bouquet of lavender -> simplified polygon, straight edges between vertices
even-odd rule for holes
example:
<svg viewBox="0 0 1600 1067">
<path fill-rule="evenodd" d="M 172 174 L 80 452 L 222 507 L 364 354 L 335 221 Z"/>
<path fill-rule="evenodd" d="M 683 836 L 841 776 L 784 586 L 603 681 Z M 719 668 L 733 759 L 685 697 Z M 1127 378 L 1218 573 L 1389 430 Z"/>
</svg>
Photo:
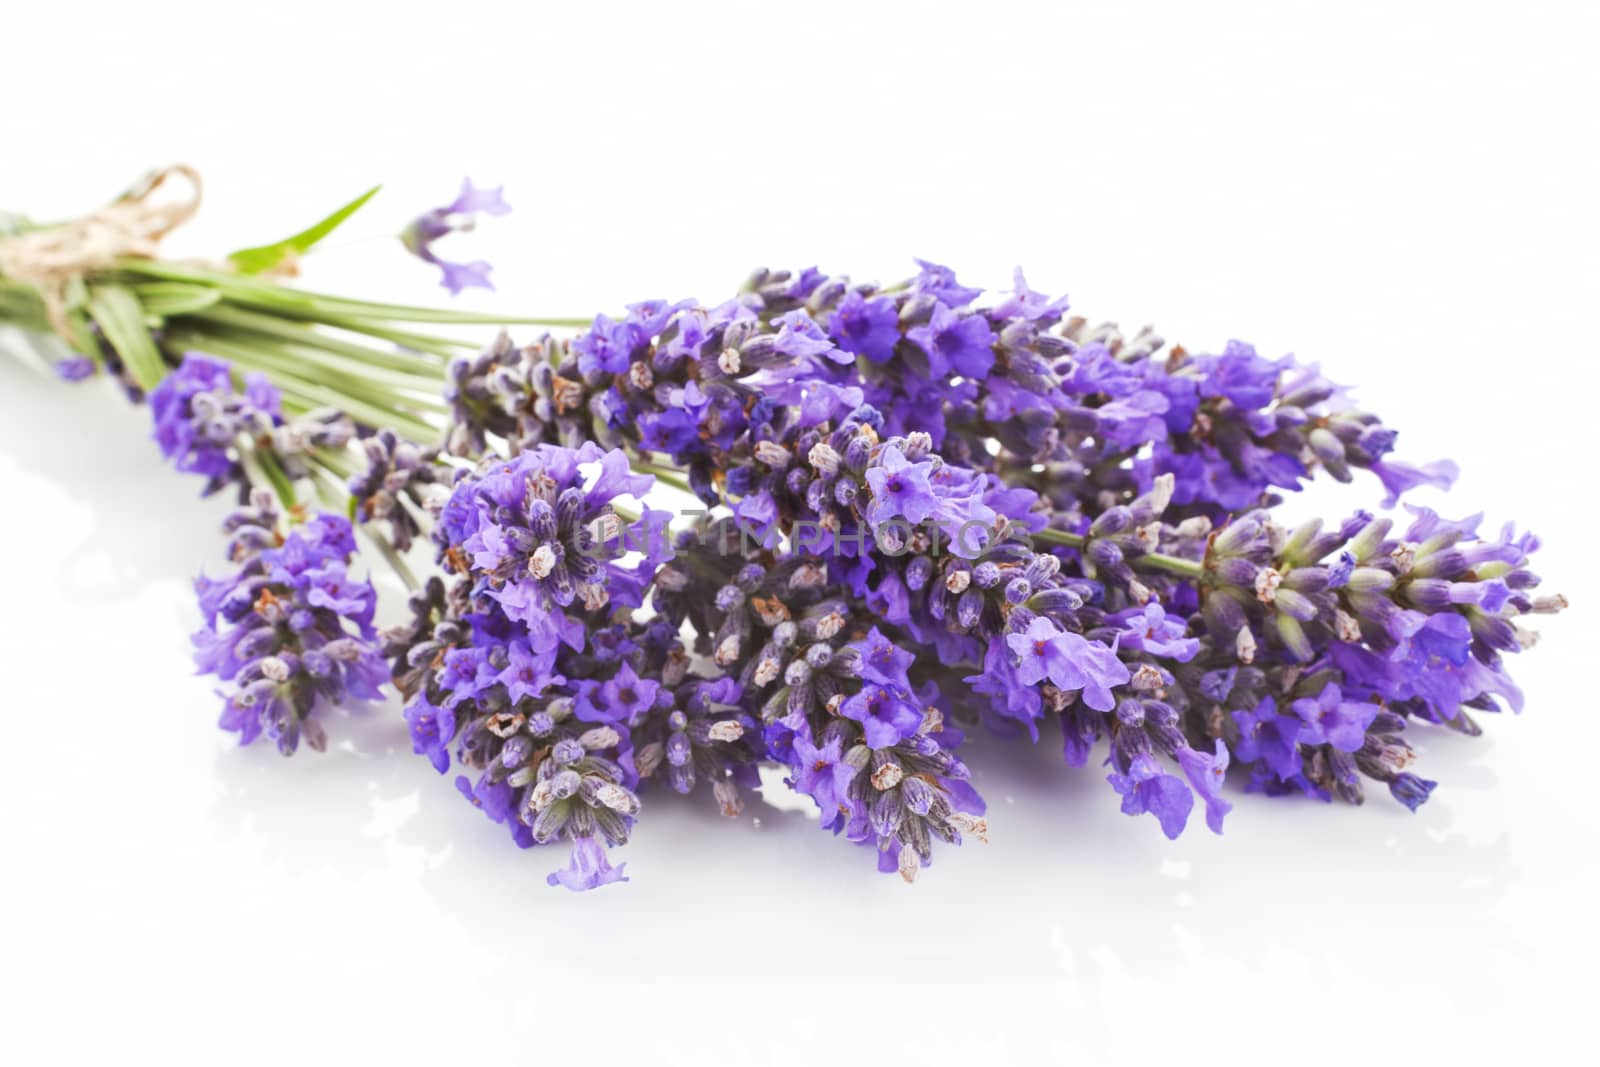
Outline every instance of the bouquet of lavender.
<svg viewBox="0 0 1600 1067">
<path fill-rule="evenodd" d="M 1522 617 L 1561 609 L 1528 567 L 1537 539 L 1416 508 L 1283 526 L 1273 509 L 1315 477 L 1374 476 L 1389 509 L 1413 486 L 1450 484 L 1452 464 L 1410 465 L 1392 458 L 1395 433 L 1312 366 L 1264 357 L 1240 341 L 1207 355 L 1082 319 L 1023 280 L 994 300 L 933 263 L 889 287 L 819 273 L 758 271 L 726 302 L 645 300 L 591 320 L 507 320 L 570 332 L 471 348 L 414 326 L 489 322 L 493 317 L 368 303 L 303 292 L 273 280 L 366 199 L 292 238 L 203 267 L 161 261 L 154 246 L 194 205 L 156 206 L 149 183 L 99 213 L 57 227 L 16 224 L 0 244 L 0 319 L 74 351 L 54 364 L 66 379 L 111 375 L 152 411 L 155 440 L 174 466 L 239 499 L 225 526 L 229 573 L 198 578 L 197 663 L 224 683 L 222 725 L 246 743 L 323 747 L 327 708 L 398 692 L 415 749 L 522 847 L 567 843 L 571 858 L 548 881 L 578 890 L 626 879 L 606 850 L 628 840 L 648 787 L 710 791 L 723 813 L 736 814 L 765 764 L 815 803 L 821 828 L 873 849 L 879 869 L 913 879 L 941 843 L 986 835 L 985 807 L 960 753 L 968 732 L 1059 740 L 1067 765 L 1099 764 L 1120 808 L 1178 837 L 1199 803 L 1211 831 L 1222 832 L 1229 788 L 1360 804 L 1371 781 L 1414 811 L 1437 784 L 1413 771 L 1412 729 L 1480 732 L 1476 714 L 1522 706 L 1504 658 L 1534 643 Z M 468 184 L 454 203 L 420 216 L 403 237 L 410 252 L 442 269 L 446 288 L 487 284 L 488 265 L 441 260 L 434 243 L 505 202 Z M 377 630 L 374 586 L 351 572 L 358 535 L 413 588 L 405 623 Z M 435 572 L 418 579 L 404 555 L 428 542 Z M 659 510 L 663 489 L 696 506 Z"/>
</svg>

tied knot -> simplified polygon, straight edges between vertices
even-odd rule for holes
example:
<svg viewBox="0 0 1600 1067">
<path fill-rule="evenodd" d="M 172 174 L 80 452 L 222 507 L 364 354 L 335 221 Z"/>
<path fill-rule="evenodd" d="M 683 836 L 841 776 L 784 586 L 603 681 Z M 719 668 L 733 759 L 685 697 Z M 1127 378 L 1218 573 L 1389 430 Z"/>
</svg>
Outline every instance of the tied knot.
<svg viewBox="0 0 1600 1067">
<path fill-rule="evenodd" d="M 201 180 L 196 170 L 186 165 L 173 165 L 151 173 L 112 202 L 91 213 L 57 226 L 31 231 L 0 240 L 0 275 L 37 289 L 52 327 L 70 342 L 72 337 L 65 313 L 71 284 L 93 271 L 109 269 L 121 258 L 155 258 L 161 239 L 193 217 L 201 202 Z M 182 178 L 190 188 L 182 199 L 155 200 L 155 193 L 174 178 Z"/>
</svg>

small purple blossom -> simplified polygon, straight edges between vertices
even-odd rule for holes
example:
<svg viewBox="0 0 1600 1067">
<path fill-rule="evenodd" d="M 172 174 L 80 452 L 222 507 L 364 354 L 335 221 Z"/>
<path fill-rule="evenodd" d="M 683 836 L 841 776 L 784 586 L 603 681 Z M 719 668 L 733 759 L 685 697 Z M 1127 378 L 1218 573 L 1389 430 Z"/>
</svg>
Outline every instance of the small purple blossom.
<svg viewBox="0 0 1600 1067">
<path fill-rule="evenodd" d="M 876 363 L 883 363 L 891 359 L 900 337 L 899 312 L 892 300 L 880 297 L 870 298 L 853 289 L 840 303 L 828 320 L 828 331 L 841 350 L 863 356 Z"/>
<path fill-rule="evenodd" d="M 1111 648 L 1072 632 L 1062 630 L 1048 619 L 1039 617 L 1032 620 L 1026 630 L 1008 635 L 1006 639 L 1009 648 L 1018 661 L 1017 676 L 1024 685 L 1034 685 L 1046 679 L 1059 689 L 1068 692 L 1081 692 L 1085 703 L 1096 710 L 1110 711 L 1115 702 L 1110 689 L 1128 682 L 1131 674 Z"/>
<path fill-rule="evenodd" d="M 924 260 L 918 259 L 919 273 L 913 284 L 915 291 L 935 298 L 952 308 L 963 308 L 984 293 L 982 289 L 963 286 L 957 281 L 954 273 L 950 268 Z"/>
<path fill-rule="evenodd" d="M 916 733 L 922 724 L 923 717 L 920 708 L 906 699 L 900 691 L 883 685 L 870 684 L 841 704 L 840 714 L 861 724 L 867 746 L 875 749 L 886 748 Z"/>
<path fill-rule="evenodd" d="M 1026 322 L 1054 322 L 1069 308 L 1066 295 L 1054 300 L 1031 289 L 1026 282 L 1022 269 L 1018 267 L 1014 272 L 1014 290 L 1012 296 L 995 307 L 992 313 L 997 319 L 1019 319 Z"/>
<path fill-rule="evenodd" d="M 551 887 L 560 886 L 573 891 L 585 891 L 616 882 L 625 882 L 629 880 L 624 873 L 626 862 L 613 867 L 603 845 L 592 836 L 578 838 L 573 841 L 568 866 L 547 876 L 547 882 Z"/>
<path fill-rule="evenodd" d="M 925 325 L 912 328 L 907 334 L 928 356 L 930 377 L 936 381 L 953 373 L 964 377 L 981 379 L 987 375 L 994 362 L 993 346 L 997 338 L 986 319 L 979 314 L 961 314 L 941 303 L 935 305 L 930 321 Z"/>
<path fill-rule="evenodd" d="M 1107 779 L 1122 798 L 1122 812 L 1132 815 L 1147 813 L 1155 816 L 1164 834 L 1174 840 L 1182 833 L 1193 805 L 1193 794 L 1181 779 L 1161 771 L 1154 759 L 1144 754 L 1133 759 L 1128 775 L 1112 773 Z"/>
<path fill-rule="evenodd" d="M 1388 784 L 1391 795 L 1405 805 L 1413 813 L 1426 802 L 1438 783 L 1407 772 L 1397 776 Z"/>
<path fill-rule="evenodd" d="M 1200 640 L 1186 636 L 1187 626 L 1182 619 L 1170 616 L 1161 604 L 1152 600 L 1140 609 L 1131 609 L 1118 618 L 1125 628 L 1119 636 L 1119 647 L 1185 662 L 1193 658 L 1200 649 Z"/>
<path fill-rule="evenodd" d="M 1296 700 L 1291 705 L 1291 711 L 1301 719 L 1302 725 L 1297 737 L 1298 743 L 1310 745 L 1328 744 L 1341 751 L 1352 753 L 1361 749 L 1365 741 L 1367 730 L 1380 710 L 1378 705 L 1369 701 L 1353 702 L 1345 699 L 1338 683 L 1329 682 L 1318 697 Z"/>
<path fill-rule="evenodd" d="M 863 639 L 852 645 L 860 655 L 860 671 L 862 679 L 876 684 L 909 692 L 912 688 L 908 673 L 916 658 L 913 653 L 899 647 L 874 626 Z"/>
<path fill-rule="evenodd" d="M 85 380 L 96 373 L 96 364 L 87 357 L 75 356 L 60 360 L 53 364 L 53 368 L 56 374 L 61 380 L 69 382 L 76 382 Z"/>
<path fill-rule="evenodd" d="M 414 219 L 401 233 L 401 241 L 411 254 L 441 269 L 441 283 L 453 296 L 468 288 L 494 289 L 489 279 L 490 265 L 483 260 L 458 263 L 442 259 L 432 250 L 433 243 L 449 234 L 469 231 L 474 228 L 478 214 L 495 217 L 509 213 L 511 209 L 503 197 L 503 187 L 478 189 L 470 179 L 464 179 L 460 193 L 450 204 L 428 211 Z"/>
<path fill-rule="evenodd" d="M 577 716 L 584 721 L 606 722 L 630 726 L 654 706 L 660 683 L 652 679 L 641 678 L 628 663 L 624 662 L 615 676 L 601 683 L 590 683 L 585 689 L 577 704 Z"/>
<path fill-rule="evenodd" d="M 847 796 L 848 787 L 859 771 L 841 755 L 841 740 L 835 737 L 818 747 L 802 732 L 793 736 L 791 764 L 794 771 L 792 786 L 797 792 L 811 797 L 820 809 L 822 822 L 825 826 L 834 823 L 841 814 L 848 815 L 851 806 Z"/>
<path fill-rule="evenodd" d="M 1426 486 L 1447 490 L 1459 477 L 1459 468 L 1453 461 L 1442 460 L 1420 466 L 1395 461 L 1383 461 L 1371 464 L 1371 468 L 1385 488 L 1387 494 L 1381 502 L 1381 506 L 1390 507 L 1397 503 L 1401 496 L 1415 488 Z"/>
<path fill-rule="evenodd" d="M 1265 697 L 1251 710 L 1235 711 L 1232 716 L 1240 735 L 1234 750 L 1241 761 L 1251 763 L 1261 760 L 1281 779 L 1288 780 L 1300 773 L 1301 761 L 1297 742 L 1304 724 L 1300 719 L 1279 714 L 1273 698 Z"/>
<path fill-rule="evenodd" d="M 1223 818 L 1232 810 L 1232 805 L 1220 795 L 1229 761 L 1229 751 L 1220 739 L 1216 739 L 1214 754 L 1207 754 L 1184 746 L 1178 750 L 1176 758 L 1193 791 L 1201 797 L 1205 803 L 1207 825 L 1214 833 L 1222 834 Z"/>
<path fill-rule="evenodd" d="M 872 491 L 872 503 L 869 509 L 868 519 L 876 524 L 899 517 L 914 525 L 924 522 L 935 511 L 936 503 L 930 479 L 933 466 L 930 461 L 912 462 L 895 446 L 889 445 L 884 448 L 877 464 L 866 471 L 866 479 Z"/>
</svg>

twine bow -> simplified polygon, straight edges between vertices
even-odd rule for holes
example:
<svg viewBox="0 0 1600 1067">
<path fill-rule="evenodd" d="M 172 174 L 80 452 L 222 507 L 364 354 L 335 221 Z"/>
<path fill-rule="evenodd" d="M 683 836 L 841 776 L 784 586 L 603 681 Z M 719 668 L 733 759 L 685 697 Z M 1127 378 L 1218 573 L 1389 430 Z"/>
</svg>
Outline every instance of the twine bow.
<svg viewBox="0 0 1600 1067">
<path fill-rule="evenodd" d="M 91 272 L 112 268 L 120 258 L 155 258 L 160 240 L 194 216 L 201 202 L 201 178 L 193 168 L 180 163 L 151 173 L 108 205 L 70 222 L 0 240 L 0 275 L 37 289 L 52 327 L 67 340 L 73 339 L 66 313 L 71 285 Z M 191 189 L 183 200 L 156 202 L 152 196 L 173 177 L 185 179 Z"/>
</svg>

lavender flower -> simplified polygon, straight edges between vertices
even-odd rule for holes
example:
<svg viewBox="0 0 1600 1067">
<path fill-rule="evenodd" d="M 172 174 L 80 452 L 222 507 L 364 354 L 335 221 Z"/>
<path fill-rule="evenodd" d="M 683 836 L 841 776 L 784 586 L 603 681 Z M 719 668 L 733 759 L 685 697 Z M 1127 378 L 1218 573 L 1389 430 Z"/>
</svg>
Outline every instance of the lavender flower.
<svg viewBox="0 0 1600 1067">
<path fill-rule="evenodd" d="M 477 475 L 460 480 L 442 509 L 436 537 L 444 548 L 444 560 L 455 570 L 472 573 L 474 594 L 490 598 L 508 619 L 531 627 L 551 648 L 557 640 L 572 640 L 564 629 L 570 621 L 561 611 L 577 602 L 587 611 L 598 611 L 614 598 L 636 607 L 642 592 L 638 568 L 625 568 L 611 561 L 629 546 L 621 543 L 623 528 L 612 503 L 620 495 L 643 496 L 653 484 L 652 477 L 631 474 L 626 456 L 617 451 L 607 453 L 591 444 L 575 450 L 546 445 L 525 453 L 510 462 L 489 461 Z M 628 532 L 643 539 L 646 568 L 659 562 L 671 553 L 661 534 L 667 514 L 646 510 Z M 589 488 L 583 488 L 581 468 L 593 463 L 598 474 Z"/>
<path fill-rule="evenodd" d="M 444 471 L 436 462 L 436 455 L 400 438 L 391 431 L 385 430 L 362 440 L 368 463 L 367 470 L 349 479 L 348 487 L 355 503 L 355 518 L 358 523 L 382 522 L 388 524 L 390 541 L 397 550 L 406 551 L 420 532 L 422 519 L 443 494 Z"/>
<path fill-rule="evenodd" d="M 96 373 L 96 367 L 93 361 L 86 357 L 77 356 L 63 359 L 53 363 L 53 369 L 61 380 L 69 382 L 76 382 L 85 380 Z"/>
<path fill-rule="evenodd" d="M 449 204 L 426 212 L 416 218 L 402 231 L 401 241 L 411 254 L 440 268 L 442 275 L 441 283 L 453 296 L 470 287 L 494 289 L 489 280 L 490 265 L 483 261 L 456 263 L 442 259 L 433 250 L 432 245 L 446 235 L 473 230 L 478 214 L 496 217 L 508 214 L 512 208 L 504 201 L 502 188 L 482 189 L 475 187 L 470 179 L 464 179 L 460 194 Z"/>
<path fill-rule="evenodd" d="M 154 436 L 164 455 L 180 472 L 201 474 L 208 480 L 204 492 L 208 495 L 230 484 L 245 482 L 238 451 L 240 439 L 266 436 L 282 422 L 279 395 L 263 374 L 245 374 L 243 392 L 236 391 L 229 363 L 201 353 L 193 352 L 150 393 L 149 401 L 155 426 Z"/>
<path fill-rule="evenodd" d="M 329 708 L 353 700 L 379 700 L 388 672 L 378 652 L 372 623 L 376 594 L 369 581 L 352 579 L 346 569 L 355 547 L 347 521 L 323 513 L 285 532 L 268 494 L 260 493 L 250 506 L 234 513 L 228 520 L 237 571 L 221 579 L 199 578 L 195 583 L 206 625 L 194 635 L 197 666 L 227 683 L 221 727 L 239 734 L 241 744 L 249 744 L 264 733 L 287 755 L 294 752 L 301 739 L 320 752 L 327 738 L 318 717 Z"/>
</svg>

